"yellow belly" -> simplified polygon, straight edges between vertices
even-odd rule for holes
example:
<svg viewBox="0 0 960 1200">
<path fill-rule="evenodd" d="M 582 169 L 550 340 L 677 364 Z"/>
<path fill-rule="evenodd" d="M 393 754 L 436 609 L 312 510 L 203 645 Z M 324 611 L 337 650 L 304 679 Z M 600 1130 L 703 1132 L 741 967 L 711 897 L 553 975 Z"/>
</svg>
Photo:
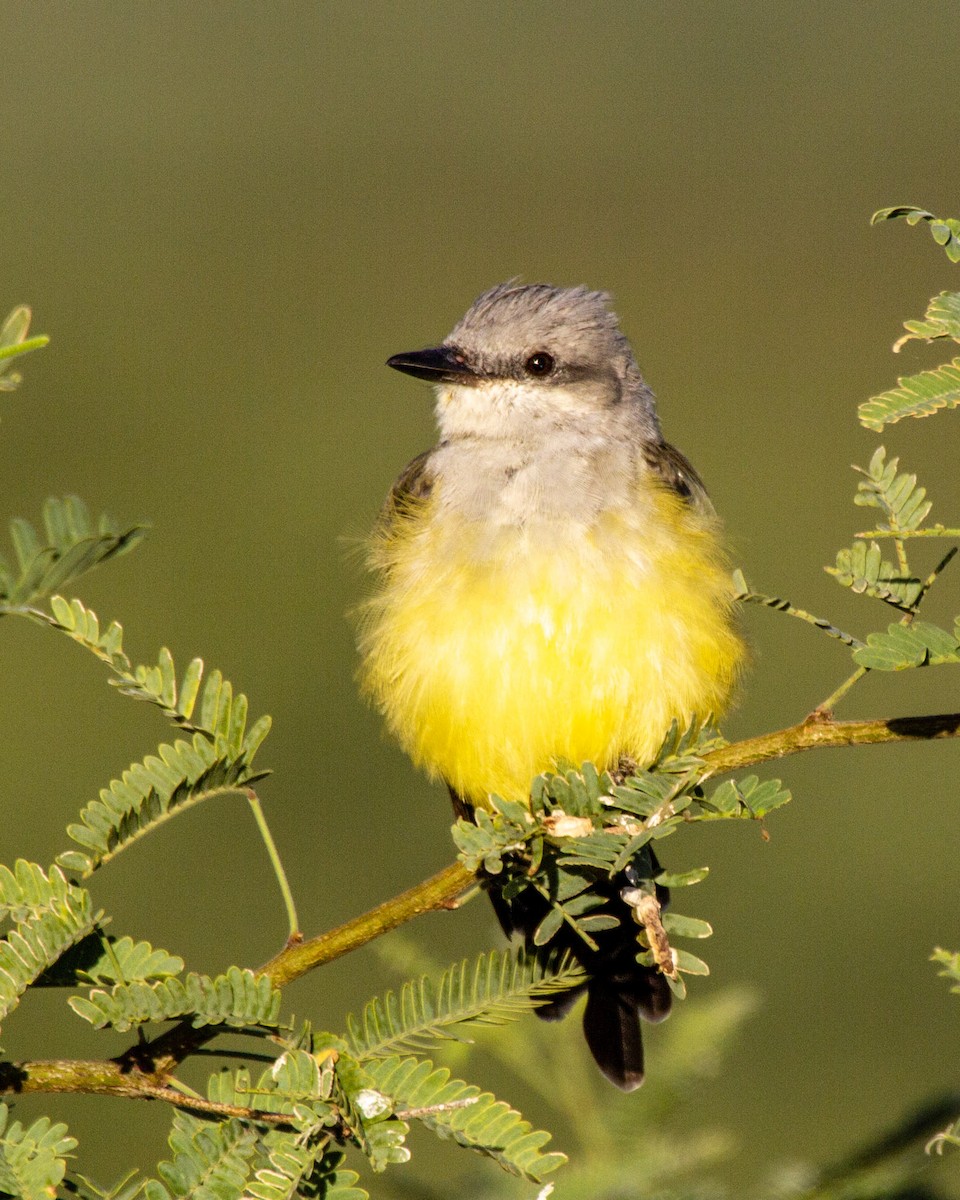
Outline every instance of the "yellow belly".
<svg viewBox="0 0 960 1200">
<path fill-rule="evenodd" d="M 731 621 L 732 593 L 723 557 L 710 521 L 669 492 L 656 491 L 637 513 L 608 513 L 589 529 L 570 526 L 490 529 L 447 515 L 442 521 L 431 503 L 405 518 L 374 547 L 372 557 L 381 574 L 381 589 L 366 606 L 360 638 L 362 682 L 406 752 L 433 776 L 440 776 L 474 804 L 484 804 L 489 793 L 523 801 L 534 776 L 563 760 L 612 768 L 624 754 L 644 763 L 652 757 L 674 717 L 682 723 L 724 710 L 744 651 Z"/>
</svg>

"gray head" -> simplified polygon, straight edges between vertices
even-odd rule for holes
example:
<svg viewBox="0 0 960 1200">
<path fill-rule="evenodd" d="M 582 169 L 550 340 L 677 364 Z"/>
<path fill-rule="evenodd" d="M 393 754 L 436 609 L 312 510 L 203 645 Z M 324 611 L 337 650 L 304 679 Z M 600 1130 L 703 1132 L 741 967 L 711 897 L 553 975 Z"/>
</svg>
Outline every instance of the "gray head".
<svg viewBox="0 0 960 1200">
<path fill-rule="evenodd" d="M 493 423 L 504 432 L 520 423 L 578 424 L 617 409 L 617 417 L 640 426 L 641 435 L 659 440 L 660 434 L 652 394 L 642 379 L 636 360 L 605 294 L 582 287 L 561 288 L 545 284 L 519 285 L 510 281 L 483 292 L 438 348 L 393 356 L 387 365 L 438 384 L 439 416 L 445 435 L 460 432 L 483 435 Z"/>
</svg>

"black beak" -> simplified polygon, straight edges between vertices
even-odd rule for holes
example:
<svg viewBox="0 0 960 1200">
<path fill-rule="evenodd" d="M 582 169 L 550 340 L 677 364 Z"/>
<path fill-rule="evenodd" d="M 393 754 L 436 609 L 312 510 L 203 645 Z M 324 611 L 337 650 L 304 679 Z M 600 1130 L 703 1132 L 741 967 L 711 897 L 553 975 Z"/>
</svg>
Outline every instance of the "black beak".
<svg viewBox="0 0 960 1200">
<path fill-rule="evenodd" d="M 395 355 L 387 360 L 387 365 L 392 368 L 419 378 L 425 379 L 433 383 L 453 383 L 468 384 L 477 380 L 477 373 L 468 365 L 459 351 L 451 347 L 442 346 L 437 348 L 433 348 Z"/>
</svg>

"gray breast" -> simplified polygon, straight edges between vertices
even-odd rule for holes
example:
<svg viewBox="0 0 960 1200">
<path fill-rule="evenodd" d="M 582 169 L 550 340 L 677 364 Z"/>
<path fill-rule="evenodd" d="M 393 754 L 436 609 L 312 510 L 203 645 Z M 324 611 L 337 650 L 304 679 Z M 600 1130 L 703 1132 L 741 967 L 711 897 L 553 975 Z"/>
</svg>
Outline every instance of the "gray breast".
<svg viewBox="0 0 960 1200">
<path fill-rule="evenodd" d="M 533 446 L 490 439 L 464 439 L 441 446 L 434 453 L 431 464 L 439 480 L 438 499 L 443 506 L 473 521 L 484 521 L 501 526 L 523 526 L 538 522 L 573 522 L 591 524 L 604 510 L 622 508 L 635 496 L 636 463 L 634 453 L 622 442 L 605 439 L 586 440 L 581 433 L 571 438 L 560 433 Z"/>
</svg>

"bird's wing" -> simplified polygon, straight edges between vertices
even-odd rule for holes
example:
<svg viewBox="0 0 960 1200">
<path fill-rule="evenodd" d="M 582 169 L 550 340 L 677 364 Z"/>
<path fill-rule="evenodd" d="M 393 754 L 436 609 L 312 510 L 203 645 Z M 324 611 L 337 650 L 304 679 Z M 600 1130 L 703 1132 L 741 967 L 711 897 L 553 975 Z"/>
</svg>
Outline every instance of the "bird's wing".
<svg viewBox="0 0 960 1200">
<path fill-rule="evenodd" d="M 705 486 L 696 471 L 683 454 L 668 443 L 662 442 L 657 444 L 649 443 L 643 448 L 644 460 L 653 473 L 669 488 L 695 507 L 711 515 L 714 511 Z"/>
<path fill-rule="evenodd" d="M 428 499 L 434 486 L 434 476 L 429 464 L 433 452 L 428 450 L 420 454 L 409 463 L 395 482 L 383 505 L 379 517 L 380 526 L 388 530 L 401 520 L 409 516 L 418 503 Z"/>
</svg>

